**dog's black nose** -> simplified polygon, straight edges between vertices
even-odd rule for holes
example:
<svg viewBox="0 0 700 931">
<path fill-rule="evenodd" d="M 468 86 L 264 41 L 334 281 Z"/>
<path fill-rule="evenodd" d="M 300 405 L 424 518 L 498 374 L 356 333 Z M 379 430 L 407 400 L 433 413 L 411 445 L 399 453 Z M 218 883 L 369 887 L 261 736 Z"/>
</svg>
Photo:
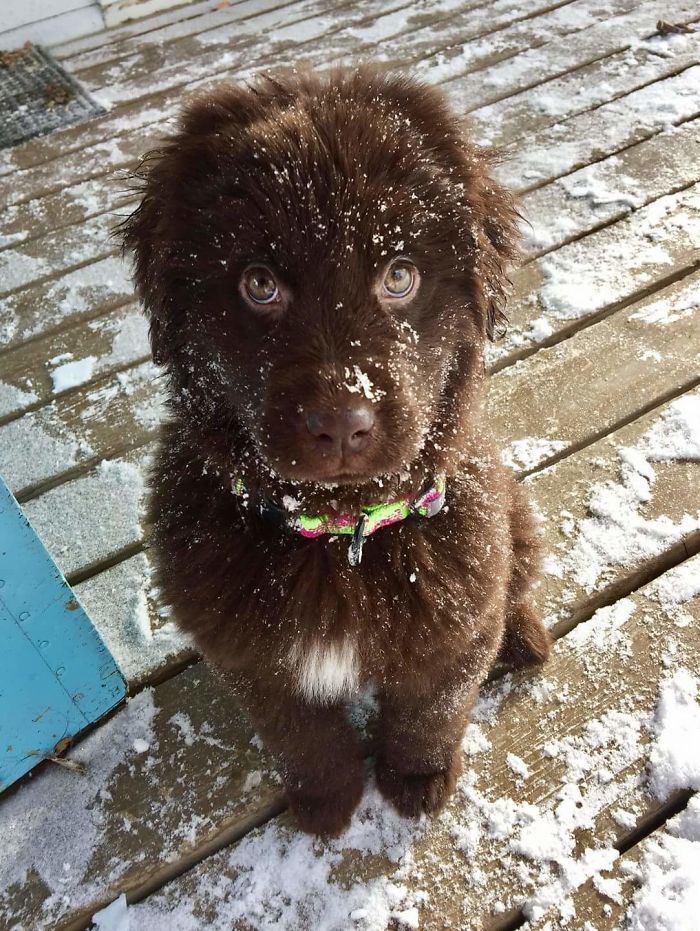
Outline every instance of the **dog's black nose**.
<svg viewBox="0 0 700 931">
<path fill-rule="evenodd" d="M 366 445 L 375 422 L 375 415 L 371 408 L 365 404 L 350 408 L 343 408 L 339 410 L 330 412 L 310 412 L 306 418 L 306 424 L 309 431 L 314 437 L 329 447 L 336 447 L 340 450 L 356 453 L 361 451 Z"/>
</svg>

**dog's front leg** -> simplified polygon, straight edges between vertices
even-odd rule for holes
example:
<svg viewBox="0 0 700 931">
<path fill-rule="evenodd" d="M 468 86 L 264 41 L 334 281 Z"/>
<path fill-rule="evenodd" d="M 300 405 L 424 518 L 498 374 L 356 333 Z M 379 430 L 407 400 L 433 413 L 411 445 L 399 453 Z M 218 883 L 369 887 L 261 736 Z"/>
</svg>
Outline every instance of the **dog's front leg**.
<svg viewBox="0 0 700 931">
<path fill-rule="evenodd" d="M 301 828 L 307 832 L 331 836 L 341 833 L 348 824 L 363 792 L 363 755 L 358 737 L 346 718 L 344 707 L 340 704 L 310 704 L 282 685 L 262 683 L 247 676 L 228 673 L 226 677 L 240 703 L 249 715 L 266 746 L 278 759 L 289 804 Z"/>
<path fill-rule="evenodd" d="M 410 683 L 399 683 L 393 688 L 384 688 L 381 698 L 381 747 L 377 760 L 376 772 L 379 790 L 403 815 L 417 817 L 422 813 L 435 813 L 442 809 L 453 792 L 461 770 L 461 742 L 478 687 L 473 677 L 464 674 L 463 670 L 454 670 L 429 689 L 411 690 Z"/>
</svg>

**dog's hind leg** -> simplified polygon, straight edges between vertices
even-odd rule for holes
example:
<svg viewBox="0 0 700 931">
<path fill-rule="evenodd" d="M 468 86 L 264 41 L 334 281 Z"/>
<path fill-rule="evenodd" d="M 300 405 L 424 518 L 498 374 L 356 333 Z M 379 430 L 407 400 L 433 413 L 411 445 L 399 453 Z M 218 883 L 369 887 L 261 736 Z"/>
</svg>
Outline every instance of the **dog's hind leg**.
<svg viewBox="0 0 700 931">
<path fill-rule="evenodd" d="M 540 551 L 535 524 L 528 505 L 519 487 L 515 484 L 511 517 L 511 527 L 513 546 L 512 571 L 507 598 L 504 636 L 499 655 L 499 661 L 518 667 L 540 664 L 548 659 L 551 648 L 551 638 L 532 602 L 532 589 L 539 575 L 541 566 Z"/>
</svg>

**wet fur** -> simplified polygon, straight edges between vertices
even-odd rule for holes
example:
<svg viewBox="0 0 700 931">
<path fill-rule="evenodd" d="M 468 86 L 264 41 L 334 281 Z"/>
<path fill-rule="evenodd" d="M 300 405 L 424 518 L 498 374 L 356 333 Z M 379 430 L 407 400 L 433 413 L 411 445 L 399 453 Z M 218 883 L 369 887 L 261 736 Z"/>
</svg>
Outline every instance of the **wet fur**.
<svg viewBox="0 0 700 931">
<path fill-rule="evenodd" d="M 405 815 L 437 811 L 446 803 L 459 774 L 459 744 L 477 690 L 498 657 L 522 664 L 546 659 L 550 641 L 529 601 L 538 566 L 535 530 L 522 492 L 493 449 L 481 412 L 484 343 L 501 321 L 506 264 L 514 254 L 516 215 L 511 199 L 491 178 L 489 154 L 470 144 L 439 92 L 405 78 L 357 70 L 260 80 L 251 90 L 226 85 L 187 104 L 178 131 L 142 164 L 143 202 L 124 227 L 125 246 L 135 254 L 135 280 L 150 321 L 153 356 L 168 369 L 170 420 L 162 428 L 149 506 L 158 583 L 182 628 L 192 633 L 203 654 L 221 673 L 282 767 L 289 801 L 303 829 L 334 835 L 346 826 L 362 791 L 362 749 L 345 713 L 346 694 L 330 702 L 300 688 L 298 664 L 306 657 L 341 655 L 344 643 L 353 645 L 359 685 L 376 687 L 380 710 L 380 745 L 375 768 L 381 790 Z M 307 513 L 357 512 L 360 505 L 419 491 L 429 476 L 447 474 L 447 507 L 435 518 L 403 521 L 368 538 L 360 567 L 347 564 L 347 538 L 308 540 L 273 526 L 256 511 L 258 497 L 293 497 Z M 370 447 L 354 465 L 357 478 L 329 488 L 295 412 L 347 402 L 355 366 L 373 381 L 377 422 Z M 265 260 L 295 295 L 284 319 L 269 320 L 245 306 L 236 286 L 247 263 Z M 424 276 L 419 293 L 408 309 L 388 315 L 372 296 L 373 283 L 389 257 L 408 254 Z M 248 497 L 233 494 L 232 479 L 243 479 Z"/>
</svg>

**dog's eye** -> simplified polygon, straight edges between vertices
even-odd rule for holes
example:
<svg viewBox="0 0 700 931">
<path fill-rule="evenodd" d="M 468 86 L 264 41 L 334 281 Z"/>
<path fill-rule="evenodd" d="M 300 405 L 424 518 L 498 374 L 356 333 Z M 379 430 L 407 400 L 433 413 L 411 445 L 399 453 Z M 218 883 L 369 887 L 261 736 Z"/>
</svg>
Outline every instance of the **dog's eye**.
<svg viewBox="0 0 700 931">
<path fill-rule="evenodd" d="M 393 264 L 386 273 L 383 284 L 383 289 L 385 294 L 393 298 L 402 298 L 408 296 L 414 289 L 416 285 L 417 275 L 417 270 L 410 262 L 404 261 L 398 261 Z"/>
<path fill-rule="evenodd" d="M 274 277 L 270 271 L 263 266 L 254 266 L 247 269 L 243 275 L 242 283 L 247 296 L 256 304 L 270 304 L 278 300 L 280 296 L 279 289 Z"/>
</svg>

